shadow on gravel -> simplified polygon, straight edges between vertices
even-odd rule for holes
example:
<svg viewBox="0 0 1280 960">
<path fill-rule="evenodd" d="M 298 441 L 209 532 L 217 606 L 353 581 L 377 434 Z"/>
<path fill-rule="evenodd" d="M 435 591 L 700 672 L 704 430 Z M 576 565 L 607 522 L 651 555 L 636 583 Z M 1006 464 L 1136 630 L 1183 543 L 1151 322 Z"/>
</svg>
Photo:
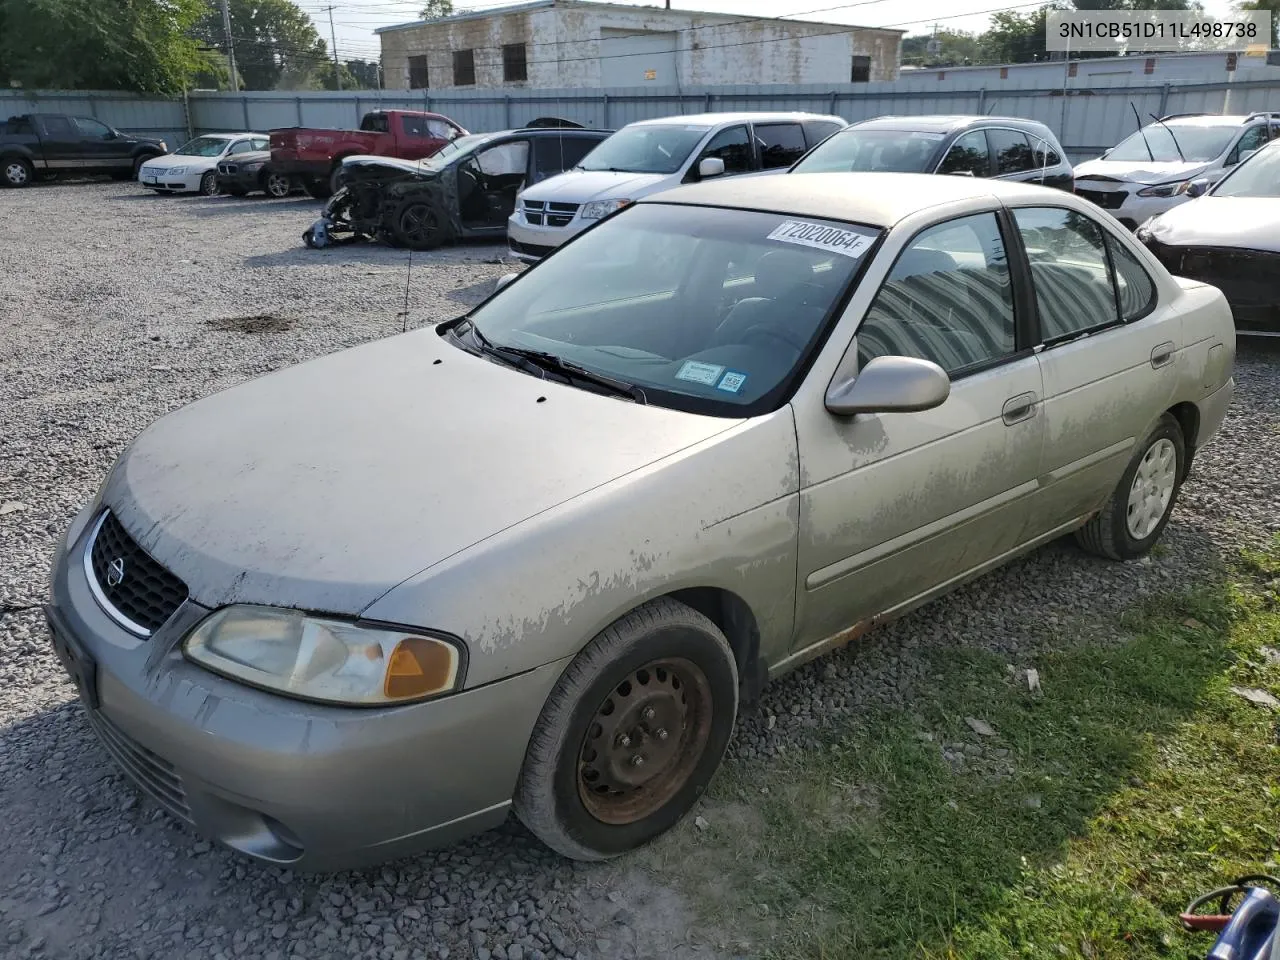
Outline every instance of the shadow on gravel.
<svg viewBox="0 0 1280 960">
<path fill-rule="evenodd" d="M 406 271 L 410 258 L 410 250 L 373 242 L 362 242 L 338 245 L 317 250 L 306 247 L 301 238 L 302 231 L 309 222 L 299 228 L 297 247 L 274 253 L 246 257 L 244 263 L 250 267 L 312 266 L 325 263 L 341 263 L 384 264 Z M 414 270 L 435 265 L 470 262 L 509 263 L 514 273 L 522 268 L 522 264 L 508 258 L 505 241 L 470 241 L 461 244 L 443 247 L 434 251 L 412 251 L 412 262 Z"/>
</svg>

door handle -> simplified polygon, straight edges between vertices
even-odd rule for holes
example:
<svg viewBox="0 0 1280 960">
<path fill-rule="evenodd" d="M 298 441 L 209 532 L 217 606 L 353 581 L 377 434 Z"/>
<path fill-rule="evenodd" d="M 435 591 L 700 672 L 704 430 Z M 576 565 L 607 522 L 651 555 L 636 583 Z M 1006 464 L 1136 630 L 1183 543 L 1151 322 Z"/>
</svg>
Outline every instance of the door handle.
<svg viewBox="0 0 1280 960">
<path fill-rule="evenodd" d="M 1004 403 L 1002 410 L 1002 418 L 1008 426 L 1028 419 L 1034 416 L 1037 402 L 1037 395 L 1033 392 L 1028 392 L 1011 398 Z"/>
<path fill-rule="evenodd" d="M 1150 356 L 1150 363 L 1153 368 L 1159 368 L 1168 364 L 1173 360 L 1176 349 L 1175 344 L 1171 342 L 1163 342 L 1152 349 Z"/>
</svg>

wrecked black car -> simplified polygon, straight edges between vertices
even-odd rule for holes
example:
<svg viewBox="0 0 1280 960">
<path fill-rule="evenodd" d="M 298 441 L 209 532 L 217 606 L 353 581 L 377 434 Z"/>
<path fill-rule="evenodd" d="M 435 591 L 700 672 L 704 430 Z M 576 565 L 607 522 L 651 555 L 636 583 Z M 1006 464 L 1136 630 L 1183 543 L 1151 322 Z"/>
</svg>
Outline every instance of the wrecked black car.
<svg viewBox="0 0 1280 960">
<path fill-rule="evenodd" d="M 309 247 L 320 248 L 337 243 L 376 239 L 417 250 L 429 250 L 453 240 L 503 236 L 520 190 L 576 166 L 597 144 L 613 132 L 557 125 L 461 136 L 431 157 L 418 161 L 372 156 L 352 156 L 343 161 L 340 189 L 328 200 L 321 217 L 305 231 L 302 238 Z"/>
</svg>

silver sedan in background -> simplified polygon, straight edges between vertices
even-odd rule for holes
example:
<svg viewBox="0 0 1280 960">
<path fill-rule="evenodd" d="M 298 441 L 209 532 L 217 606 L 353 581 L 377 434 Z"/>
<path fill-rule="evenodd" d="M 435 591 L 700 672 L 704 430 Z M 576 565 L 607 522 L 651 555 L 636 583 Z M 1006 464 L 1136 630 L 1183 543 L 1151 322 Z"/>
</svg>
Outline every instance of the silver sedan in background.
<svg viewBox="0 0 1280 960">
<path fill-rule="evenodd" d="M 1174 278 L 1109 215 L 1065 192 L 983 180 L 898 174 L 819 174 L 700 184 L 651 197 L 609 217 L 459 319 L 308 362 L 241 385 L 166 416 L 135 439 L 57 548 L 48 615 L 55 643 L 106 750 L 158 802 L 211 838 L 261 860 L 318 870 L 388 859 L 497 825 L 512 811 L 544 842 L 569 857 L 599 860 L 637 847 L 674 825 L 705 790 L 725 751 L 739 706 L 769 679 L 1062 533 L 1117 561 L 1144 555 L 1161 535 L 1193 456 L 1219 429 L 1233 390 L 1234 335 L 1227 303 L 1215 288 Z"/>
</svg>

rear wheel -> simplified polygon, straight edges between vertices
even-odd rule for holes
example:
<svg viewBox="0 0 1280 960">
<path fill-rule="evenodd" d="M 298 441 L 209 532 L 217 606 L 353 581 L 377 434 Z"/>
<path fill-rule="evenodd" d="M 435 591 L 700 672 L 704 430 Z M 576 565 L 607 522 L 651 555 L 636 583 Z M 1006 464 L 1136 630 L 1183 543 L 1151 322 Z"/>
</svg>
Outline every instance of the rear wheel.
<svg viewBox="0 0 1280 960">
<path fill-rule="evenodd" d="M 344 184 L 344 173 L 340 162 L 332 170 L 329 177 L 328 184 L 330 194 L 336 193 Z"/>
<path fill-rule="evenodd" d="M 397 242 L 414 250 L 431 250 L 440 246 L 445 238 L 444 224 L 436 205 L 429 200 L 409 199 L 400 204 L 392 216 L 392 232 Z"/>
<path fill-rule="evenodd" d="M 263 182 L 263 187 L 267 195 L 273 198 L 279 199 L 287 197 L 291 193 L 293 185 L 291 178 L 284 174 L 269 171 L 265 176 Z"/>
<path fill-rule="evenodd" d="M 306 193 L 314 199 L 326 199 L 334 192 L 329 189 L 329 184 L 327 178 L 321 178 L 310 177 L 302 179 L 302 185 Z"/>
<path fill-rule="evenodd" d="M 199 185 L 199 193 L 204 196 L 215 196 L 220 192 L 218 186 L 215 172 L 209 171 L 202 176 Z"/>
<path fill-rule="evenodd" d="M 0 160 L 0 183 L 7 187 L 18 188 L 27 186 L 32 182 L 34 173 L 32 166 L 28 161 L 21 157 L 11 157 Z"/>
<path fill-rule="evenodd" d="M 515 811 L 525 825 L 546 844 L 567 857 L 582 860 L 606 859 L 640 846 L 674 826 L 704 792 L 720 762 L 733 729 L 738 703 L 738 675 L 733 652 L 721 631 L 707 617 L 674 600 L 660 599 L 638 608 L 603 631 L 571 662 L 552 692 L 534 730 L 514 798 Z"/>
</svg>

